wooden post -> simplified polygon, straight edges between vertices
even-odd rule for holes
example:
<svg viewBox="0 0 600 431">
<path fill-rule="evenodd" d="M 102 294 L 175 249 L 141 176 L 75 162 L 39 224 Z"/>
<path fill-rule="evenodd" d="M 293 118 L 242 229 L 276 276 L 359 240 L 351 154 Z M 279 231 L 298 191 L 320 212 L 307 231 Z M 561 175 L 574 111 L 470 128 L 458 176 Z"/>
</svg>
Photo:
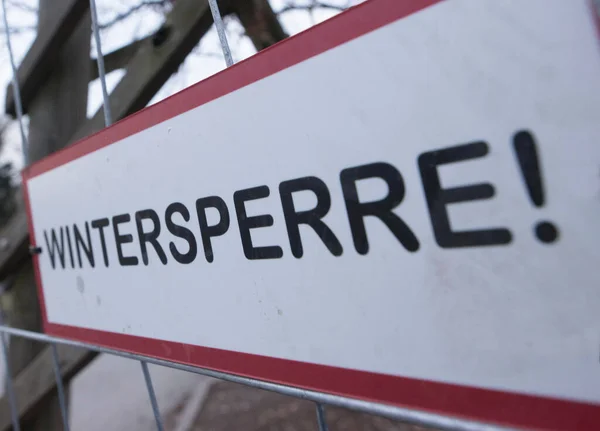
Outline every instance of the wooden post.
<svg viewBox="0 0 600 431">
<path fill-rule="evenodd" d="M 29 158 L 32 163 L 65 146 L 75 131 L 86 120 L 88 85 L 90 74 L 90 59 L 91 22 L 88 11 L 83 17 L 63 47 L 46 81 L 31 100 L 28 111 L 30 117 L 29 140 Z M 31 260 L 27 260 L 17 271 L 14 283 L 4 302 L 7 322 L 12 326 L 35 331 L 41 331 L 41 317 Z M 62 430 L 63 426 L 57 396 L 53 394 L 39 406 L 39 410 L 21 425 L 23 430 L 44 431 Z M 14 376 L 27 367 L 44 348 L 44 345 L 23 338 L 11 337 L 9 356 Z M 55 0 L 39 0 L 38 34 L 41 34 L 55 22 L 57 9 Z"/>
<path fill-rule="evenodd" d="M 58 53 L 64 44 L 71 36 L 76 27 L 74 24 L 79 22 L 89 8 L 89 0 L 62 0 L 54 3 L 55 8 L 52 14 L 52 20 L 43 26 L 38 28 L 37 37 L 19 66 L 17 77 L 21 95 L 21 99 L 24 112 L 28 112 L 29 103 L 39 90 L 40 86 L 44 83 L 48 72 L 53 66 Z M 6 92 L 5 109 L 8 114 L 15 115 L 15 107 L 11 85 L 9 85 Z"/>
</svg>

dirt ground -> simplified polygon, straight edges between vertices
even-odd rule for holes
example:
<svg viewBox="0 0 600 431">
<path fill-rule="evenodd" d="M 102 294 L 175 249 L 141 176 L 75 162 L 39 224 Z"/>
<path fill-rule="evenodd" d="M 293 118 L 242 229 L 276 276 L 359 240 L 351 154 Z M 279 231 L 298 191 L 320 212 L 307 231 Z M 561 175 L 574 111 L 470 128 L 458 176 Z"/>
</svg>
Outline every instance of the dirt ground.
<svg viewBox="0 0 600 431">
<path fill-rule="evenodd" d="M 227 382 L 219 382 L 212 385 L 190 431 L 228 431 L 235 430 L 258 431 L 316 431 L 317 427 L 315 403 Z M 326 414 L 329 431 L 417 431 L 419 428 L 396 422 L 387 419 L 337 408 L 327 407 Z"/>
</svg>

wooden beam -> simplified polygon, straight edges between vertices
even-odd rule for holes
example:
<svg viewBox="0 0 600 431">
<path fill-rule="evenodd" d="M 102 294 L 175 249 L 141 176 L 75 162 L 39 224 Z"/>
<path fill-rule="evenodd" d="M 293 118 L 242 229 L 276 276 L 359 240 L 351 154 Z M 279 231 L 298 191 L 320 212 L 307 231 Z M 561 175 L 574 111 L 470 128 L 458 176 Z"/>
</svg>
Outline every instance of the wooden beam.
<svg viewBox="0 0 600 431">
<path fill-rule="evenodd" d="M 137 40 L 116 50 L 104 55 L 104 61 L 105 71 L 107 74 L 116 70 L 126 68 L 128 64 L 136 53 L 141 45 L 147 41 L 145 40 L 153 38 L 151 37 L 153 36 Z M 90 82 L 98 78 L 98 70 L 95 58 L 91 58 L 91 68 L 92 74 L 90 78 Z"/>
<path fill-rule="evenodd" d="M 0 249 L 0 259 L 3 263 L 0 267 L 0 280 L 5 279 L 14 268 L 23 260 L 28 257 L 28 229 L 27 220 L 25 216 L 25 210 L 23 197 L 20 190 L 15 193 L 15 207 L 14 214 L 0 230 L 0 242 L 3 246 Z"/>
<path fill-rule="evenodd" d="M 177 0 L 162 26 L 153 37 L 146 40 L 142 43 L 128 65 L 126 74 L 110 95 L 111 111 L 115 122 L 145 107 L 152 98 L 170 77 L 179 67 L 204 34 L 209 30 L 213 23 L 212 17 L 207 0 Z M 78 140 L 104 128 L 103 110 L 99 109 L 93 117 L 88 121 L 75 133 L 73 140 Z"/>
<path fill-rule="evenodd" d="M 40 30 L 33 44 L 18 68 L 17 76 L 24 112 L 27 112 L 32 99 L 43 84 L 53 68 L 63 45 L 69 38 L 83 16 L 89 8 L 89 0 L 60 0 L 55 3 L 54 15 L 51 23 Z M 7 114 L 15 116 L 15 108 L 12 89 L 12 84 L 9 84 L 6 91 L 5 108 Z"/>
<path fill-rule="evenodd" d="M 115 122 L 143 108 L 176 70 L 205 33 L 209 30 L 212 24 L 212 17 L 207 0 L 178 0 L 167 17 L 163 26 L 155 35 L 142 41 L 127 66 L 127 73 L 110 95 L 111 107 Z M 28 254 L 28 233 L 25 213 L 21 205 L 8 223 L 0 229 L 0 241 L 3 237 L 8 241 L 7 246 L 0 250 L 0 281 L 14 270 L 14 263 L 26 258 Z M 101 107 L 96 114 L 79 128 L 70 141 L 73 142 L 104 128 L 104 119 Z"/>
<path fill-rule="evenodd" d="M 14 382 L 14 387 L 19 416 L 23 422 L 32 419 L 31 414 L 35 412 L 39 405 L 56 392 L 56 382 L 53 369 L 53 362 L 51 348 L 47 346 L 18 376 Z M 97 356 L 96 352 L 76 347 L 61 345 L 56 345 L 59 357 L 59 366 L 65 385 L 82 369 L 86 366 Z M 11 420 L 10 407 L 6 397 L 1 397 L 0 402 L 0 431 L 9 431 L 11 427 Z"/>
</svg>

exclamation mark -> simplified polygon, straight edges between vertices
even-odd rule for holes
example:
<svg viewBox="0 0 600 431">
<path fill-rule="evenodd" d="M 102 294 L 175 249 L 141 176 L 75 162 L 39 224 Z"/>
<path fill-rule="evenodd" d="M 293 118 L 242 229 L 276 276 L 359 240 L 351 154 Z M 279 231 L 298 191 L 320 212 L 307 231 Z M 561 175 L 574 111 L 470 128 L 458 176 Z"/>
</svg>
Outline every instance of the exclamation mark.
<svg viewBox="0 0 600 431">
<path fill-rule="evenodd" d="M 545 204 L 545 196 L 538 154 L 536 143 L 532 135 L 527 131 L 518 131 L 513 138 L 513 145 L 530 199 L 537 208 L 542 208 Z M 546 221 L 540 221 L 535 226 L 535 234 L 538 239 L 545 243 L 554 243 L 558 238 L 558 229 L 552 222 Z"/>
</svg>

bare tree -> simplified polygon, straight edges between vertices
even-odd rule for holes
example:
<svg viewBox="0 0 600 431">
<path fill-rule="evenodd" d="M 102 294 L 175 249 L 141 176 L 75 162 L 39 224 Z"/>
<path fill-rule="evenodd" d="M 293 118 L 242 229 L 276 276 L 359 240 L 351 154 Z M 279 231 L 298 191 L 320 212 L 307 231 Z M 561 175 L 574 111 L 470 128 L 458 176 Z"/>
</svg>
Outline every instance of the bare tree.
<svg viewBox="0 0 600 431">
<path fill-rule="evenodd" d="M 99 1 L 100 29 L 109 30 L 122 23 L 128 22 L 135 27 L 138 23 L 134 22 L 136 18 L 142 19 L 148 13 L 164 15 L 171 9 L 173 0 L 132 0 L 128 1 L 111 2 L 109 6 Z M 279 19 L 293 12 L 305 12 L 311 16 L 320 11 L 327 11 L 340 12 L 355 4 L 359 3 L 364 0 L 284 0 L 280 1 L 268 0 Z M 10 34 L 19 34 L 36 32 L 37 7 L 34 0 L 7 0 L 8 12 L 18 11 L 25 22 L 20 22 L 10 26 Z M 267 0 L 221 0 L 224 6 L 223 10 L 229 10 L 228 6 L 235 4 L 239 6 L 246 4 L 254 4 L 254 10 Z M 4 28 L 0 25 L 0 39 L 4 37 Z"/>
<path fill-rule="evenodd" d="M 285 22 L 295 18 L 310 22 L 309 26 L 319 21 L 319 15 L 337 13 L 363 0 L 220 0 L 222 13 L 226 15 L 224 20 L 234 57 L 238 59 L 251 54 L 252 47 L 259 51 L 284 39 L 295 30 L 285 30 Z M 119 40 L 119 46 L 105 47 L 105 58 L 107 73 L 122 68 L 145 38 L 155 36 L 160 27 L 163 18 L 172 8 L 173 0 L 106 0 L 97 2 L 103 39 Z M 37 25 L 37 0 L 7 0 L 9 17 L 19 17 L 11 21 L 10 32 L 15 38 L 31 38 L 35 33 Z M 188 86 L 188 76 L 197 81 L 197 73 L 187 61 L 181 66 L 179 71 L 158 95 L 159 99 Z M 222 53 L 217 43 L 209 44 L 202 41 L 192 52 L 195 57 L 222 60 Z M 94 64 L 90 81 L 97 79 L 97 70 Z M 4 29 L 0 26 L 0 41 L 4 44 L 5 38 Z M 148 25 L 148 21 L 158 23 L 156 28 Z M 93 47 L 91 57 L 94 62 L 95 51 Z"/>
</svg>

